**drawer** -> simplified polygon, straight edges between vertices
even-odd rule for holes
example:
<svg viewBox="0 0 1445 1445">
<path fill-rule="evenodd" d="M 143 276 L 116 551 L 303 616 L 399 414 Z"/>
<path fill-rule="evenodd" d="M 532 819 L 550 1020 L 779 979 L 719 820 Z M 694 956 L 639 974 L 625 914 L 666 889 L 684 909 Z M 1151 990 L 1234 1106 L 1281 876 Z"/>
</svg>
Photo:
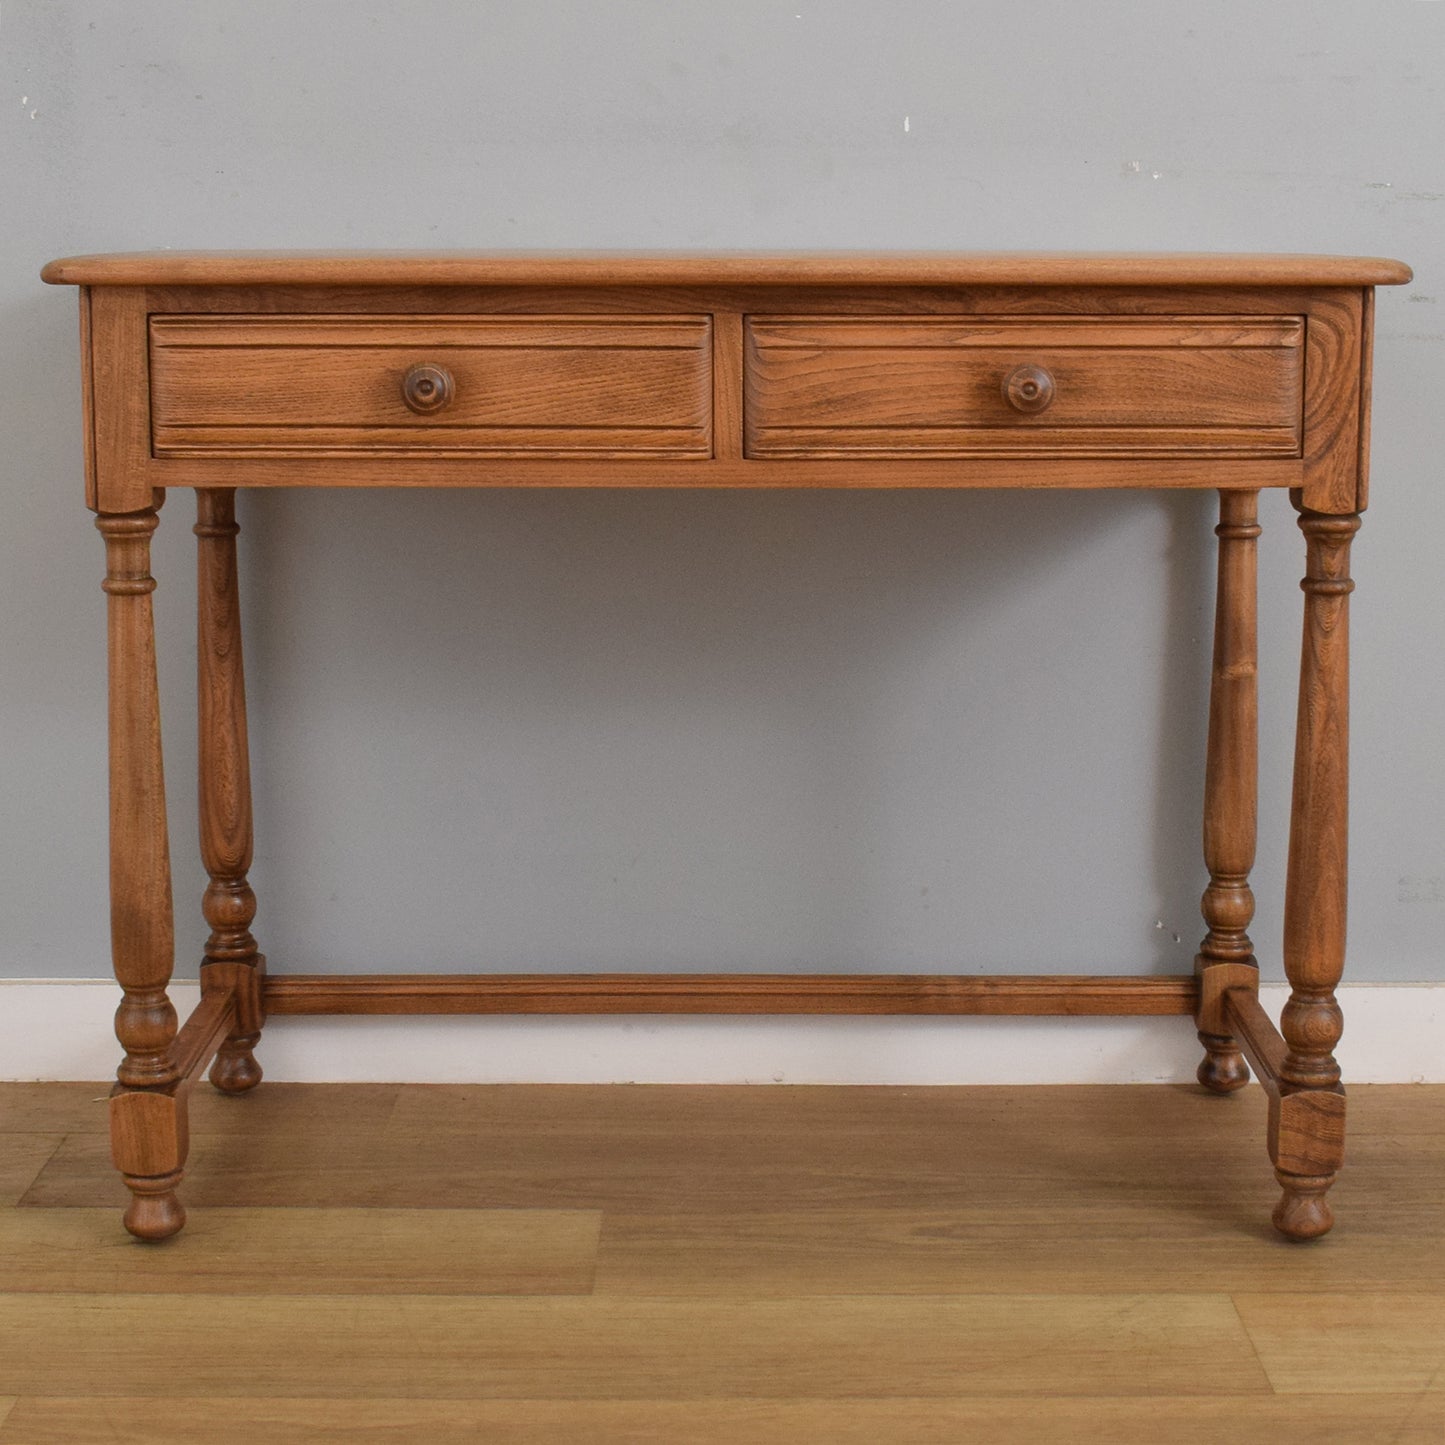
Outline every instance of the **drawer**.
<svg viewBox="0 0 1445 1445">
<path fill-rule="evenodd" d="M 817 318 L 753 316 L 746 319 L 745 445 L 748 457 L 937 457 L 1058 455 L 1126 456 L 1204 452 L 1248 456 L 1299 456 L 1302 432 L 1304 327 L 1300 317 Z"/>
<path fill-rule="evenodd" d="M 711 328 L 708 316 L 409 316 L 405 317 L 153 315 L 149 325 L 153 449 L 156 456 L 464 455 L 501 457 L 704 458 L 711 454 Z"/>
</svg>

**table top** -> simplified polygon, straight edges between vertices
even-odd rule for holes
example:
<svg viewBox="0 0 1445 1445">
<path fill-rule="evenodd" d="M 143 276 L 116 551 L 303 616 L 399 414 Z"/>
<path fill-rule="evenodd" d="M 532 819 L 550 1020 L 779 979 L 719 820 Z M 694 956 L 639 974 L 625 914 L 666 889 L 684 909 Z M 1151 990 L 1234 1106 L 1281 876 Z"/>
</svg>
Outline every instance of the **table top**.
<svg viewBox="0 0 1445 1445">
<path fill-rule="evenodd" d="M 1411 269 L 1399 261 L 1375 257 L 1287 254 L 1064 252 L 902 252 L 436 251 L 154 251 L 73 256 L 52 261 L 41 272 L 46 283 L 98 286 L 241 285 L 762 285 L 833 285 L 1326 286 L 1400 285 L 1413 279 Z"/>
</svg>

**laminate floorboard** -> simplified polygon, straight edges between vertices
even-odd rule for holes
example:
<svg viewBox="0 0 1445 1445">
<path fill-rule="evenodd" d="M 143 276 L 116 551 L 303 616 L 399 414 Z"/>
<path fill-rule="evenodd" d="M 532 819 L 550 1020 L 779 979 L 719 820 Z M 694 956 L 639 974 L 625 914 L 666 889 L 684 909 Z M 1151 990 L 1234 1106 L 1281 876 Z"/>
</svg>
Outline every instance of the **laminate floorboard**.
<svg viewBox="0 0 1445 1445">
<path fill-rule="evenodd" d="M 1445 1395 L 1445 1295 L 1435 1294 L 1357 1294 L 1303 1293 L 1292 1295 L 1237 1295 L 1235 1301 L 1274 1389 L 1280 1393 L 1331 1392 L 1351 1393 L 1423 1391 Z"/>
<path fill-rule="evenodd" d="M 0 1292 L 319 1294 L 589 1294 L 592 1290 L 601 1215 L 594 1211 L 467 1210 L 233 1209 L 196 1209 L 188 1222 L 184 1247 L 146 1248 L 118 1229 L 111 1209 L 0 1209 Z"/>
<path fill-rule="evenodd" d="M 646 1300 L 611 1297 L 320 1296 L 286 1297 L 171 1295 L 159 1309 L 155 1294 L 0 1294 L 0 1388 L 8 1394 L 242 1394 L 588 1399 L 947 1396 L 975 1394 L 1072 1395 L 1270 1393 L 1270 1386 L 1228 1295 L 1136 1295 L 1118 1292 L 1103 1296 L 1069 1295 L 832 1298 L 821 1309 L 816 1300 Z M 145 1348 L 116 1346 L 144 1339 Z"/>
<path fill-rule="evenodd" d="M 16 1406 L 8 1427 L 0 1425 L 0 1445 L 347 1445 L 387 1445 L 414 1440 L 436 1445 L 757 1445 L 1065 1445 L 1092 1440 L 1104 1445 L 1276 1445 L 1297 1437 L 1306 1420 L 1310 1445 L 1437 1445 L 1445 1435 L 1445 1397 L 1332 1395 L 1281 1397 L 986 1398 L 960 1399 L 541 1401 L 222 1398 L 24 1398 Z"/>
<path fill-rule="evenodd" d="M 107 1108 L 111 1087 L 109 1082 L 61 1082 L 57 1083 L 0 1083 L 0 1132 L 7 1134 L 30 1133 L 59 1134 L 73 1132 L 105 1132 L 107 1125 Z"/>
<path fill-rule="evenodd" d="M 1445 1216 L 1445 1199 L 1423 1200 L 1414 1233 L 1392 1232 L 1357 1208 L 1331 1237 L 1305 1249 L 1278 1237 L 1267 1219 L 1275 1191 L 1259 1187 L 1236 1215 L 1213 1221 L 1191 1216 L 1163 1198 L 1144 1203 L 1075 1200 L 1071 1206 L 1023 1200 L 963 1210 L 890 1208 L 771 1213 L 655 1214 L 609 1213 L 605 1220 L 596 1278 L 597 1292 L 645 1295 L 745 1296 L 886 1293 L 938 1294 L 1053 1290 L 1106 1291 L 1125 1279 L 1150 1292 L 1352 1290 L 1445 1294 L 1445 1222 L 1426 1229 L 1423 1220 Z"/>
<path fill-rule="evenodd" d="M 186 1231 L 162 1246 L 140 1246 L 122 1232 L 99 1085 L 0 1087 L 0 1445 L 176 1445 L 390 1440 L 755 1445 L 888 1445 L 1279 1441 L 1306 1431 L 1313 1445 L 1443 1445 L 1445 1429 L 1445 1087 L 1352 1089 L 1348 1165 L 1333 1195 L 1341 1222 L 1329 1238 L 1307 1247 L 1281 1241 L 1267 1223 L 1276 1192 L 1264 1150 L 1263 1091 L 1221 1100 L 1184 1088 L 903 1089 L 268 1085 L 245 1099 L 195 1092 Z"/>
<path fill-rule="evenodd" d="M 350 1135 L 306 1127 L 304 1111 L 278 1118 L 276 1129 L 212 1132 L 195 1122 L 185 1198 L 196 1205 L 351 1207 L 406 1207 L 421 1199 L 436 1207 L 595 1208 L 635 1212 L 768 1212 L 899 1206 L 958 1210 L 1078 1192 L 1158 1200 L 1197 1220 L 1237 1227 L 1259 1215 L 1250 1193 L 1267 1198 L 1268 1168 L 1261 1172 L 1264 1102 L 1208 1098 L 1186 1091 L 1115 1089 L 1055 1090 L 1054 1108 L 1027 1098 L 1028 1090 L 521 1088 L 510 1108 L 508 1089 L 406 1088 L 383 1127 L 360 1150 Z M 23 1199 L 29 1205 L 104 1206 L 122 1199 L 103 1134 L 71 1134 Z M 307 1148 L 295 1145 L 306 1128 Z"/>
<path fill-rule="evenodd" d="M 34 1183 L 42 1170 L 58 1151 L 64 1142 L 63 1136 L 40 1134 L 0 1134 L 0 1208 L 17 1204 Z"/>
</svg>

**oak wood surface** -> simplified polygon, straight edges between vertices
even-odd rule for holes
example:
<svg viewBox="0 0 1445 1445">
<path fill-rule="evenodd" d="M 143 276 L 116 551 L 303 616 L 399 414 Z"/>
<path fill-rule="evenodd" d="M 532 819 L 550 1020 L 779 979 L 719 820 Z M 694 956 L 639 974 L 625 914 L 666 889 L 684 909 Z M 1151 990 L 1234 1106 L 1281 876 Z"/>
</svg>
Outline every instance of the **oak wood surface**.
<svg viewBox="0 0 1445 1445">
<path fill-rule="evenodd" d="M 256 1129 L 285 1125 L 288 1134 L 306 1133 L 344 1134 L 384 1127 L 394 1110 L 403 1086 L 395 1084 L 297 1085 L 281 1083 L 248 1099 L 244 1105 L 204 1090 L 192 1095 L 190 1112 L 201 1130 Z M 0 1083 L 0 1135 L 104 1133 L 110 1085 L 87 1082 L 58 1083 Z"/>
<path fill-rule="evenodd" d="M 1067 457 L 925 457 L 891 460 L 848 458 L 771 459 L 633 458 L 622 460 L 543 459 L 535 457 L 465 457 L 445 452 L 420 458 L 383 445 L 355 455 L 269 455 L 265 448 L 254 448 L 243 457 L 189 456 L 152 459 L 146 472 L 166 488 L 291 487 L 537 487 L 720 488 L 802 490 L 813 488 L 1074 489 L 1293 489 L 1305 484 L 1305 466 L 1298 458 L 1222 459 L 1199 455 L 1115 458 Z"/>
<path fill-rule="evenodd" d="M 457 451 L 488 455 L 708 456 L 712 390 L 710 318 L 612 317 L 457 318 L 419 316 L 403 318 L 152 317 L 150 325 L 154 440 L 157 455 L 333 452 L 364 451 Z M 442 362 L 455 391 L 446 403 L 419 415 L 408 403 L 402 382 L 410 366 Z"/>
<path fill-rule="evenodd" d="M 213 316 L 306 315 L 366 316 L 451 315 L 534 316 L 735 314 L 739 315 L 999 317 L 1196 317 L 1203 323 L 1218 317 L 1309 317 L 1314 306 L 1345 303 L 1359 288 L 1296 283 L 1277 286 L 1037 284 L 904 285 L 881 275 L 866 284 L 842 286 L 811 284 L 764 285 L 740 283 L 678 284 L 599 283 L 595 284 L 353 285 L 319 283 L 286 285 L 209 285 L 157 284 L 140 288 L 148 314 Z M 93 288 L 97 297 L 109 288 Z"/>
<path fill-rule="evenodd" d="M 684 974 L 329 974 L 276 974 L 265 981 L 267 1011 L 274 1014 L 638 1013 L 821 1014 L 1173 1015 L 1193 1013 L 1198 995 L 1198 982 L 1191 976 L 982 975 Z"/>
<path fill-rule="evenodd" d="M 1038 453 L 1101 454 L 1205 450 L 1213 454 L 1294 455 L 1300 446 L 1302 326 L 1298 318 L 1225 318 L 1208 325 L 1187 318 L 1130 320 L 976 318 L 966 324 L 943 316 L 917 320 L 749 317 L 746 362 L 749 456 L 945 455 Z M 1004 384 L 1015 368 L 1040 367 L 1050 375 L 1050 399 L 1045 407 L 1022 413 L 1007 401 Z"/>
<path fill-rule="evenodd" d="M 1257 980 L 1257 964 L 1248 932 L 1256 902 L 1248 881 L 1256 851 L 1258 770 L 1257 585 L 1258 494 L 1221 492 L 1220 497 L 1216 599 L 1205 776 L 1203 852 L 1210 879 L 1200 905 L 1208 929 L 1194 964 L 1201 978 L 1199 1036 L 1207 1051 L 1196 1076 L 1205 1087 L 1224 1094 L 1244 1086 L 1249 1075 L 1228 1027 L 1222 982 L 1246 989 Z"/>
<path fill-rule="evenodd" d="M 90 348 L 85 369 L 88 386 L 86 417 L 87 505 L 98 512 L 121 514 L 139 513 L 152 506 L 155 489 L 150 443 L 150 395 L 146 332 L 147 297 L 142 288 L 110 288 L 84 294 L 81 309 L 81 337 Z"/>
<path fill-rule="evenodd" d="M 223 1208 L 207 1210 L 187 1228 L 188 1250 L 142 1250 L 115 1236 L 112 1211 L 85 1208 L 0 1210 L 0 1283 L 4 1292 L 288 1295 L 449 1294 L 585 1295 L 592 1292 L 601 1214 L 590 1210 L 385 1209 L 288 1209 L 283 1211 Z"/>
<path fill-rule="evenodd" d="M 924 285 L 1030 284 L 1245 285 L 1387 285 L 1408 283 L 1414 273 L 1401 262 L 1384 258 L 1323 255 L 1198 253 L 922 252 L 551 252 L 493 251 L 451 252 L 162 251 L 75 256 L 53 260 L 42 269 L 42 279 L 53 284 L 118 285 L 399 285 L 797 284 L 862 285 L 878 283 Z"/>
<path fill-rule="evenodd" d="M 0 1444 L 367 1440 L 834 1441 L 1146 1442 L 1289 1439 L 1307 1422 L 1310 1441 L 1436 1445 L 1445 1417 L 1445 1088 L 1397 1086 L 1355 1090 L 1355 1155 L 1337 1190 L 1354 1192 L 1343 1232 L 1304 1253 L 1273 1236 L 1239 1193 L 1253 1165 L 1262 1092 L 1222 1100 L 1181 1088 L 807 1089 L 275 1086 L 243 1101 L 202 1093 L 196 1117 L 233 1120 L 229 1150 L 271 1140 L 313 1174 L 328 1174 L 343 1157 L 314 1146 L 344 1131 L 351 1198 L 335 1210 L 235 1207 L 203 1211 L 186 1234 L 157 1253 L 119 1240 L 105 1214 L 79 1207 L 0 1209 Z M 527 1165 L 510 1151 L 524 1138 L 563 1175 L 597 1169 L 590 1204 L 575 1211 L 438 1207 L 421 1179 L 423 1208 L 380 1208 L 397 1144 L 467 1156 L 503 1173 Z M 691 1165 L 735 1141 L 773 1144 L 749 1181 L 765 1186 L 772 1162 L 789 1150 L 825 1172 L 891 1176 L 889 1203 L 866 1209 L 796 1200 L 770 1211 L 676 1209 L 668 1157 Z M 0 1124 L 75 1130 L 95 1143 L 94 1177 L 105 1180 L 101 1086 L 0 1086 Z M 967 1159 L 972 1203 L 938 1209 L 891 1146 L 901 1135 L 942 1162 Z M 1042 1161 L 1007 1145 L 1025 1131 L 1058 1151 Z M 117 1350 L 114 1341 L 145 1338 L 147 1351 Z"/>
<path fill-rule="evenodd" d="M 236 1030 L 238 1018 L 234 993 L 214 991 L 205 994 L 181 1027 L 172 1046 L 172 1055 L 181 1088 L 192 1084 L 198 1072 L 211 1062 L 223 1044 Z"/>
<path fill-rule="evenodd" d="M 16 1204 L 34 1181 L 43 1167 L 56 1153 L 64 1140 L 59 1135 L 0 1132 L 0 1207 Z M 9 1120 L 0 1120 L 0 1126 L 8 1125 Z"/>
<path fill-rule="evenodd" d="M 1245 987 L 1226 991 L 1223 1001 L 1223 1023 L 1245 1053 L 1261 1082 L 1267 1090 L 1277 1094 L 1287 1048 L 1285 1041 L 1263 1008 L 1254 989 Z"/>
<path fill-rule="evenodd" d="M 257 1086 L 262 1075 L 253 1053 L 265 1019 L 260 986 L 266 967 L 251 928 L 258 905 L 248 877 L 253 855 L 252 804 L 236 542 L 235 498 L 232 490 L 197 491 L 197 647 L 198 814 L 201 858 L 209 879 L 201 904 L 209 931 L 199 969 L 204 995 L 226 999 L 231 1014 L 228 1030 L 215 1049 L 210 1081 L 226 1092 L 243 1093 Z"/>
<path fill-rule="evenodd" d="M 1445 1396 L 1445 1294 L 1437 1291 L 1362 1295 L 1320 1293 L 1237 1295 L 1236 1303 L 1275 1391 L 1286 1394 L 1321 1388 L 1321 1382 L 1342 1393 L 1361 1391 L 1402 1392 L 1424 1391 Z M 1328 1320 L 1328 1329 L 1320 1329 L 1320 1320 Z"/>
<path fill-rule="evenodd" d="M 773 1089 L 408 1086 L 365 1129 L 349 1125 L 339 1105 L 347 1086 L 323 1093 L 316 1117 L 308 1105 L 316 1087 L 282 1086 L 279 1104 L 267 1088 L 242 1103 L 198 1091 L 187 1189 L 191 1202 L 216 1206 L 385 1207 L 604 1208 L 618 1213 L 774 1216 L 887 1209 L 1030 1212 L 1077 1193 L 1115 1218 L 1122 1209 L 1135 1214 L 1145 1235 L 1214 1232 L 1224 1241 L 1274 1239 L 1261 1212 L 1271 1189 L 1260 1146 L 1268 1100 L 1258 1091 L 1223 1101 L 1196 1091 L 1113 1086 L 1081 1089 Z M 1406 1109 L 1411 1091 L 1358 1091 L 1356 1157 L 1341 1181 L 1360 1218 L 1344 1241 L 1319 1248 L 1347 1261 L 1360 1236 L 1379 1229 L 1413 1237 L 1443 1232 L 1438 1170 L 1445 1151 L 1438 1091 L 1420 1091 L 1436 1111 Z M 28 1207 L 106 1206 L 124 1193 L 108 1167 L 103 1137 L 93 1131 L 71 1134 L 23 1198 Z M 1066 1239 L 1078 1216 L 1058 1210 L 1053 1229 Z"/>
<path fill-rule="evenodd" d="M 111 1108 L 113 1154 L 135 1196 L 127 1227 L 149 1240 L 174 1234 L 184 1218 L 174 1190 L 188 1149 L 188 1084 L 216 1051 L 215 1083 L 238 1093 L 260 1081 L 252 1052 L 268 1000 L 278 1012 L 699 1012 L 1194 1013 L 1208 1053 L 1202 1081 L 1222 1092 L 1245 1081 L 1229 1020 L 1237 1017 L 1267 1084 L 1269 1149 L 1285 1193 L 1274 1219 L 1287 1235 L 1317 1238 L 1332 1222 L 1324 1197 L 1342 1160 L 1343 1096 L 1331 1050 L 1340 1028 L 1333 989 L 1343 967 L 1347 549 L 1365 494 L 1372 286 L 1408 280 L 1400 263 L 1360 257 L 1051 255 L 271 254 L 169 252 L 52 262 L 45 279 L 80 285 L 88 498 L 108 539 L 111 635 L 112 903 L 124 1062 Z M 1198 979 L 538 978 L 297 977 L 261 987 L 264 964 L 251 933 L 250 824 L 232 498 L 236 486 L 1210 487 L 1221 492 L 1220 571 L 1204 835 L 1209 882 Z M 1248 873 L 1253 851 L 1254 498 L 1267 487 L 1289 487 L 1310 543 L 1284 954 L 1293 991 L 1278 1040 L 1264 1018 L 1227 1000 L 1252 985 Z M 147 552 L 157 504 L 172 486 L 200 490 L 202 850 L 209 877 L 203 1005 L 180 1030 L 169 1002 L 171 906 Z M 26 1197 L 35 1203 L 87 1155 L 64 1145 Z M 820 1176 L 780 1157 L 770 1166 L 809 1200 Z M 923 1167 L 939 1197 L 963 1198 L 957 1182 Z M 879 1179 L 855 1179 L 855 1206 L 877 1198 Z M 726 1194 L 730 1181 L 703 1170 L 703 1183 Z"/>
<path fill-rule="evenodd" d="M 118 1393 L 173 1395 L 244 1393 L 263 1381 L 266 1394 L 510 1398 L 906 1397 L 1007 1393 L 1106 1396 L 1135 1391 L 1142 1376 L 1162 1394 L 1270 1393 L 1269 1382 L 1227 1294 L 1134 1295 L 1116 1292 L 1105 1295 L 885 1296 L 831 1298 L 825 1311 L 810 1299 L 749 1300 L 387 1295 L 281 1297 L 172 1295 L 165 1310 L 146 1309 L 145 1351 L 116 1350 L 154 1295 L 0 1294 L 0 1349 L 6 1388 L 15 1394 Z M 227 1329 L 210 1329 L 221 1304 Z"/>
<path fill-rule="evenodd" d="M 1322 294 L 1310 308 L 1306 338 L 1305 463 L 1304 504 L 1319 513 L 1348 513 L 1361 508 L 1361 409 L 1364 392 L 1364 292 L 1358 291 Z"/>
<path fill-rule="evenodd" d="M 179 1021 L 167 993 L 174 962 L 172 894 L 152 604 L 156 584 L 150 573 L 150 540 L 159 520 L 155 506 L 119 516 L 102 512 L 95 521 L 105 540 L 108 647 L 111 952 L 122 996 L 115 1018 L 115 1033 L 124 1050 L 110 1111 L 112 1155 L 134 1197 L 125 1214 L 126 1227 L 139 1237 L 162 1238 L 180 1228 L 185 1217 L 174 1192 L 186 1157 L 185 1104 L 177 1089 L 183 1078 L 173 1051 Z"/>
<path fill-rule="evenodd" d="M 1290 1439 L 1301 1418 L 1308 1418 L 1310 1445 L 1438 1445 L 1445 1432 L 1445 1401 L 1436 1396 L 1379 1394 L 1270 1397 L 1223 1394 L 1216 1398 L 1189 1397 L 913 1399 L 551 1401 L 282 1399 L 254 1396 L 197 1398 L 31 1397 L 18 1401 L 10 1429 L 0 1429 L 0 1445 L 249 1445 L 377 1445 L 415 1436 L 433 1445 L 553 1445 L 565 1439 L 595 1445 L 797 1445 L 801 1440 L 843 1445 L 954 1445 L 978 1440 L 994 1445 L 1076 1445 L 1083 1439 L 1116 1445 L 1216 1445 L 1222 1440 L 1264 1445 Z"/>
<path fill-rule="evenodd" d="M 712 365 L 713 375 L 713 406 L 712 429 L 714 458 L 735 463 L 743 457 L 745 422 L 743 404 L 744 383 L 743 372 L 744 341 L 742 313 L 731 309 L 720 309 L 714 312 L 712 321 L 713 341 Z"/>
<path fill-rule="evenodd" d="M 1284 1193 L 1274 1215 L 1278 1227 L 1300 1238 L 1314 1238 L 1332 1227 L 1332 1211 L 1325 1197 L 1343 1160 L 1344 1097 L 1333 1049 L 1341 1035 L 1344 1020 L 1333 990 L 1342 977 L 1345 955 L 1347 881 L 1349 660 L 1348 639 L 1351 543 L 1361 524 L 1358 514 L 1324 515 L 1295 499 L 1306 544 L 1305 601 L 1284 918 L 1283 962 L 1292 990 L 1281 1017 L 1281 1032 L 1288 1047 L 1279 1067 L 1279 1092 L 1272 1102 L 1270 1149 Z"/>
</svg>

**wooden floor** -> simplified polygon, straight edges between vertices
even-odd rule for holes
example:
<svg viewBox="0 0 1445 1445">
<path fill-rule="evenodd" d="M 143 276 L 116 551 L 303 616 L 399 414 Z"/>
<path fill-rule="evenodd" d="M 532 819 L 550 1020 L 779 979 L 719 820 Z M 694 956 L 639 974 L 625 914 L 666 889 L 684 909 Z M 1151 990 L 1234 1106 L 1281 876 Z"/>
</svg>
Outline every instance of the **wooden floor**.
<svg viewBox="0 0 1445 1445">
<path fill-rule="evenodd" d="M 1263 1150 L 1263 1091 L 1222 1099 L 1175 1087 L 922 1089 L 266 1086 L 249 1099 L 195 1093 L 186 1233 L 164 1246 L 138 1246 L 119 1230 L 122 1191 L 108 1166 L 103 1085 L 3 1085 L 0 1101 L 0 1445 L 209 1445 L 335 1442 L 843 1445 L 1260 1442 L 1445 1443 L 1445 1087 L 1354 1088 L 1349 1166 L 1334 1195 L 1340 1225 L 1318 1245 L 1288 1245 L 1267 1225 L 1275 1191 Z"/>
</svg>

